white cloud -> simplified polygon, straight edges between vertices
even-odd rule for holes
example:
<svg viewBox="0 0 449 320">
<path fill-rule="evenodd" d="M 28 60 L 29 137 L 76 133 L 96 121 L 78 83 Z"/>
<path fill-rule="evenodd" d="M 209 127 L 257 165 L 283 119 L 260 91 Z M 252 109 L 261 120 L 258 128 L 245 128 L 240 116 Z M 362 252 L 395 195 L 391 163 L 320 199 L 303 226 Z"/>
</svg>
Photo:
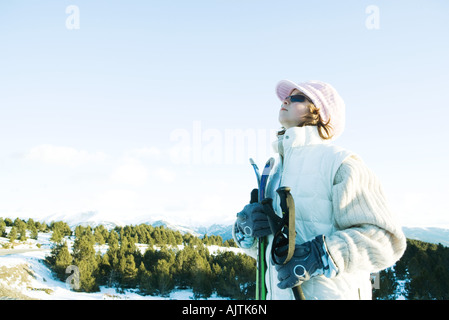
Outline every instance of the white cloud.
<svg viewBox="0 0 449 320">
<path fill-rule="evenodd" d="M 155 147 L 141 147 L 143 148 L 139 148 L 133 149 L 127 152 L 128 156 L 132 157 L 143 158 L 158 158 L 161 154 L 161 150 Z"/>
<path fill-rule="evenodd" d="M 108 190 L 104 190 L 98 194 L 96 194 L 92 202 L 93 206 L 95 210 L 101 213 L 107 213 L 111 215 L 128 215 L 135 210 L 135 208 L 140 201 L 141 200 L 138 193 L 134 191 L 126 189 L 112 189 Z"/>
<path fill-rule="evenodd" d="M 106 153 L 100 152 L 90 153 L 84 150 L 78 150 L 74 148 L 62 146 L 56 146 L 47 144 L 43 144 L 32 148 L 27 154 L 26 152 L 25 158 L 30 160 L 42 162 L 46 164 L 67 166 L 74 167 L 92 162 L 99 162 L 104 161 L 107 157 Z"/>
<path fill-rule="evenodd" d="M 127 158 L 125 163 L 116 168 L 111 175 L 111 181 L 117 183 L 121 183 L 134 186 L 141 186 L 145 184 L 147 180 L 149 173 L 148 169 L 137 159 Z"/>
<path fill-rule="evenodd" d="M 142 186 L 148 182 L 148 178 L 152 178 L 151 184 L 161 182 L 166 183 L 170 183 L 174 181 L 176 177 L 176 173 L 168 168 L 158 166 L 153 163 L 147 162 L 148 159 L 155 160 L 159 159 L 161 155 L 161 150 L 155 147 L 143 147 L 126 151 L 124 155 L 121 159 L 122 164 L 114 170 L 110 177 L 112 182 L 121 183 L 134 186 Z"/>
<path fill-rule="evenodd" d="M 156 169 L 152 172 L 152 176 L 153 176 L 159 180 L 166 183 L 171 183 L 175 181 L 176 177 L 176 173 L 173 171 L 169 169 L 162 167 Z"/>
<path fill-rule="evenodd" d="M 434 189 L 425 191 L 417 190 L 404 191 L 404 193 L 399 194 L 394 197 L 389 198 L 392 210 L 397 214 L 397 217 L 401 224 L 408 226 L 428 226 L 449 225 L 449 219 L 447 216 L 449 206 L 446 200 L 449 190 L 438 190 Z"/>
</svg>

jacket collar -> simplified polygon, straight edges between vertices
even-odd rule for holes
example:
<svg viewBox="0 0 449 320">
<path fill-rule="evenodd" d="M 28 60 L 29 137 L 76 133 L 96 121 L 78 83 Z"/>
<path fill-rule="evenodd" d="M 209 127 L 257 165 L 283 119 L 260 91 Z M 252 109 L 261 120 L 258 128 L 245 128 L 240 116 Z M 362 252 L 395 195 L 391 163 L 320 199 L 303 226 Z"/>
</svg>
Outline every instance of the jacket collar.
<svg viewBox="0 0 449 320">
<path fill-rule="evenodd" d="M 318 130 L 316 126 L 306 126 L 302 127 L 294 127 L 290 128 L 285 131 L 284 135 L 278 137 L 278 140 L 273 142 L 273 147 L 274 151 L 282 156 L 284 155 L 284 151 L 290 148 L 300 147 L 305 146 L 319 144 L 323 144 L 328 143 L 327 141 L 322 139 L 319 135 Z"/>
</svg>

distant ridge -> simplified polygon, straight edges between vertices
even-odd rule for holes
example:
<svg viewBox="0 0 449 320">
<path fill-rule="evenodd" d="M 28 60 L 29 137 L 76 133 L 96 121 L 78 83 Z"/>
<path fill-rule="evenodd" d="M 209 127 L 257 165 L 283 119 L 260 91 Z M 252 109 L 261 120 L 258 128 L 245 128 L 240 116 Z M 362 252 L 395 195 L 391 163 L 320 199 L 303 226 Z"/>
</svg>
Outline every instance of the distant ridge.
<svg viewBox="0 0 449 320">
<path fill-rule="evenodd" d="M 437 244 L 441 243 L 443 245 L 449 247 L 449 229 L 434 227 L 403 227 L 403 231 L 407 238 L 411 239 L 420 240 L 426 242 Z"/>
<path fill-rule="evenodd" d="M 155 219 L 151 217 L 138 217 L 134 219 L 120 220 L 108 219 L 96 212 L 90 211 L 73 215 L 57 214 L 50 215 L 44 218 L 35 220 L 43 222 L 50 223 L 53 221 L 65 221 L 73 230 L 77 225 L 94 227 L 101 225 L 110 230 L 118 226 L 145 224 L 155 226 L 153 227 L 163 226 L 172 230 L 181 232 L 183 234 L 189 233 L 195 236 L 214 235 L 222 237 L 224 241 L 232 238 L 232 226 L 228 225 L 214 224 L 210 226 L 188 226 L 180 224 L 164 219 Z"/>
<path fill-rule="evenodd" d="M 75 214 L 53 214 L 41 219 L 34 220 L 49 223 L 53 221 L 65 221 L 72 229 L 78 225 L 95 227 L 99 225 L 103 225 L 108 229 L 112 229 L 118 226 L 145 224 L 156 226 L 163 226 L 167 228 L 181 232 L 182 234 L 189 233 L 196 236 L 213 235 L 220 235 L 225 241 L 232 238 L 232 224 L 215 224 L 208 226 L 193 226 L 180 224 L 166 219 L 157 219 L 150 216 L 119 220 L 106 218 L 98 213 L 91 211 Z M 436 244 L 440 243 L 445 246 L 449 247 L 449 228 L 435 227 L 408 227 L 403 227 L 404 235 L 409 239 L 413 239 Z M 25 220 L 28 217 L 20 217 Z M 13 219 L 17 217 L 9 217 Z"/>
</svg>

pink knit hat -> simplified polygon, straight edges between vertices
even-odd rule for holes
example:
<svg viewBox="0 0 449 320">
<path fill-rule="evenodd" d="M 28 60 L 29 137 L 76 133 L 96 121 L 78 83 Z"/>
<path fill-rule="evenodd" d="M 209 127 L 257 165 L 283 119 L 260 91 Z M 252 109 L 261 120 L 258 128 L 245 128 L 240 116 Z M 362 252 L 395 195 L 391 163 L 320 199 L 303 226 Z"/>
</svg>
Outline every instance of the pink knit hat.
<svg viewBox="0 0 449 320">
<path fill-rule="evenodd" d="M 335 139 L 342 134 L 345 126 L 345 104 L 343 100 L 334 88 L 329 84 L 319 81 L 309 81 L 297 84 L 289 80 L 282 80 L 277 84 L 276 89 L 277 95 L 282 102 L 285 98 L 289 96 L 294 89 L 297 89 L 306 95 L 320 111 L 320 114 L 324 122 L 327 122 L 330 116 L 330 125 L 332 126 L 334 135 L 332 139 Z"/>
</svg>

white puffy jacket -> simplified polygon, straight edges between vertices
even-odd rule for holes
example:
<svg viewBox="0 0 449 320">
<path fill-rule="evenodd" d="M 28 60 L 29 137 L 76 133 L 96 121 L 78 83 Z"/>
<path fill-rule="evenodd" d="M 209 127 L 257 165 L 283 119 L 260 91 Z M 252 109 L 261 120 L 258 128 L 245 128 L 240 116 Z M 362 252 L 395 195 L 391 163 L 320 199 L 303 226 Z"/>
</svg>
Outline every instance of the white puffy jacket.
<svg viewBox="0 0 449 320">
<path fill-rule="evenodd" d="M 314 277 L 301 285 L 306 299 L 371 299 L 372 293 L 370 273 L 379 271 L 394 264 L 405 251 L 405 236 L 388 208 L 380 183 L 376 177 L 355 154 L 331 144 L 320 137 L 315 126 L 289 128 L 274 146 L 280 155 L 268 181 L 266 197 L 272 198 L 275 212 L 280 213 L 279 199 L 275 190 L 281 186 L 289 186 L 295 203 L 295 224 L 297 235 L 295 241 L 299 244 L 312 239 L 321 234 L 325 235 L 326 246 L 333 262 L 338 270 L 338 274 L 330 279 L 323 276 Z M 277 272 L 271 262 L 270 256 L 272 237 L 270 235 L 266 258 L 268 266 L 266 276 L 267 290 L 267 299 L 295 299 L 291 289 L 278 289 Z M 256 240 L 254 245 L 245 251 L 250 255 L 256 257 Z"/>
</svg>

